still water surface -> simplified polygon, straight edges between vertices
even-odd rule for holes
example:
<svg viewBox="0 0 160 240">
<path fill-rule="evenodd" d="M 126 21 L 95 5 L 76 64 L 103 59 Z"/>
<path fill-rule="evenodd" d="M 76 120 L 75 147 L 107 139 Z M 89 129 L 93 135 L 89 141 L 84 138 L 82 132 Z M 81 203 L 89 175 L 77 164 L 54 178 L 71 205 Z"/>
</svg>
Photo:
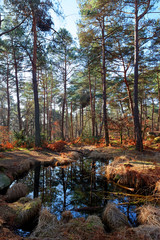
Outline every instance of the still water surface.
<svg viewBox="0 0 160 240">
<path fill-rule="evenodd" d="M 130 198 L 124 195 L 115 195 L 114 193 L 125 191 L 110 183 L 108 183 L 104 175 L 106 163 L 89 159 L 84 158 L 75 162 L 68 166 L 58 167 L 45 167 L 41 166 L 41 168 L 30 171 L 28 175 L 19 181 L 24 183 L 28 186 L 30 191 L 29 196 L 32 198 L 37 195 L 41 198 L 42 202 L 42 207 L 48 209 L 52 213 L 56 214 L 59 220 L 61 216 L 61 213 L 65 210 L 70 210 L 74 217 L 86 217 L 91 214 L 96 214 L 101 216 L 105 206 L 108 202 L 112 202 L 116 203 L 121 211 L 126 214 L 129 219 L 130 223 L 135 226 L 136 224 L 136 205 L 125 204 L 130 202 L 132 200 Z"/>
</svg>

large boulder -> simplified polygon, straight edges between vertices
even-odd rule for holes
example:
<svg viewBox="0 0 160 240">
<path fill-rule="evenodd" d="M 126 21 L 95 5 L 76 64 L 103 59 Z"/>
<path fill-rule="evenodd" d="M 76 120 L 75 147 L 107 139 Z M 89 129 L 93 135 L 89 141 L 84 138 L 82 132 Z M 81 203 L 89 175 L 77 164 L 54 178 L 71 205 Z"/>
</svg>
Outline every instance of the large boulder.
<svg viewBox="0 0 160 240">
<path fill-rule="evenodd" d="M 26 227 L 30 228 L 33 223 L 38 216 L 41 208 L 41 200 L 37 198 L 33 199 L 34 200 L 27 198 L 23 199 L 23 201 L 21 201 L 21 199 L 17 202 L 7 204 L 7 203 L 0 204 L 0 207 L 1 217 L 7 224 L 11 226 L 21 228 Z"/>
<path fill-rule="evenodd" d="M 1 171 L 0 173 L 0 191 L 4 190 L 5 188 L 9 187 L 9 186 L 11 183 L 11 179 L 3 173 Z"/>
<path fill-rule="evenodd" d="M 38 239 L 40 238 L 44 238 L 42 239 L 49 237 L 47 238 L 52 237 L 54 239 L 56 239 L 57 234 L 59 227 L 59 223 L 56 216 L 50 213 L 47 209 L 43 209 L 40 214 L 38 224 L 36 228 L 33 232 L 30 237 L 33 238 L 38 237 Z"/>
<path fill-rule="evenodd" d="M 9 202 L 14 202 L 21 198 L 26 196 L 27 195 L 29 191 L 27 186 L 25 184 L 21 183 L 15 183 L 12 187 L 7 190 L 6 197 L 6 201 Z"/>
<path fill-rule="evenodd" d="M 104 211 L 102 218 L 104 225 L 112 231 L 115 231 L 121 228 L 128 227 L 130 227 L 130 225 L 128 221 L 128 219 L 125 214 L 124 214 L 117 208 L 115 204 L 111 203 L 108 203 Z"/>
</svg>

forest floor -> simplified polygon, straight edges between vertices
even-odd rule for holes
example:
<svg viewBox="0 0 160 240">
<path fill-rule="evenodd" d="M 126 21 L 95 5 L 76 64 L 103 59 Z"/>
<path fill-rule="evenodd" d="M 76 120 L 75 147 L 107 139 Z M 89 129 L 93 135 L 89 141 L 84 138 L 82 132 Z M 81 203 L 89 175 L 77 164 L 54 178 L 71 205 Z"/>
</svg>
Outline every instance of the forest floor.
<svg viewBox="0 0 160 240">
<path fill-rule="evenodd" d="M 36 150 L 18 149 L 11 151 L 4 152 L 0 154 L 0 172 L 3 168 L 3 172 L 7 175 L 13 180 L 18 176 L 29 170 L 37 161 L 42 163 L 45 166 L 54 165 L 52 166 L 60 165 L 64 165 L 69 163 L 78 159 L 80 154 L 86 155 L 90 154 L 90 157 L 97 158 L 98 157 L 104 161 L 110 159 L 119 159 L 124 158 L 128 160 L 124 163 L 131 164 L 136 168 L 141 169 L 141 172 L 145 171 L 145 166 L 150 167 L 156 169 L 160 169 L 160 151 L 146 150 L 141 153 L 137 152 L 133 149 L 126 149 L 118 147 L 111 146 L 107 147 L 85 146 L 81 146 L 77 147 L 66 146 L 62 152 L 55 152 L 48 150 Z M 3 219 L 0 218 L 0 240 L 17 240 L 28 239 L 26 238 L 22 238 L 16 235 L 7 228 L 5 223 L 3 225 Z M 132 231 L 127 233 L 126 238 L 121 238 L 124 233 L 120 234 L 115 233 L 113 234 L 109 234 L 104 236 L 104 234 L 97 236 L 96 240 L 97 239 L 101 240 L 102 239 L 132 239 Z M 148 176 L 152 178 L 155 174 L 153 170 L 152 174 L 151 171 Z M 79 236 L 79 238 L 74 238 L 80 240 L 84 238 Z M 158 173 L 159 181 L 160 179 L 160 170 Z M 3 202 L 0 197 L 0 204 L 3 204 Z M 148 238 L 138 238 L 141 239 L 150 239 Z M 70 239 L 66 237 L 62 239 Z M 123 162 L 117 161 L 121 164 Z M 135 237 L 133 233 L 133 240 Z M 113 166 L 116 167 L 116 165 Z M 87 238 L 90 239 L 90 237 Z"/>
</svg>

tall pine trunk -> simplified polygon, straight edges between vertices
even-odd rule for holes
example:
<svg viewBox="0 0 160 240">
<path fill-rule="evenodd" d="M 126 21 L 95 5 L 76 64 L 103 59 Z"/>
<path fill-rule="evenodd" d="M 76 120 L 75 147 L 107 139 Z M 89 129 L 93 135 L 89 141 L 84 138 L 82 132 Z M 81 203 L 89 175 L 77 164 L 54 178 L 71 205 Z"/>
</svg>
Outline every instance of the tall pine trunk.
<svg viewBox="0 0 160 240">
<path fill-rule="evenodd" d="M 64 93 L 63 97 L 62 112 L 62 126 L 61 130 L 62 134 L 62 140 L 65 140 L 64 127 L 64 117 L 65 113 L 66 101 L 66 96 L 67 92 L 66 94 L 67 88 L 67 65 L 66 56 L 66 52 L 65 50 L 65 54 L 64 67 Z"/>
<path fill-rule="evenodd" d="M 7 82 L 7 107 L 8 105 L 7 114 L 7 122 L 8 132 L 10 128 L 10 100 L 9 85 L 9 66 L 8 55 L 7 57 L 7 77 L 6 75 L 7 79 L 6 78 Z"/>
<path fill-rule="evenodd" d="M 19 89 L 18 73 L 17 62 L 15 50 L 14 48 L 13 50 L 14 65 L 15 73 L 16 86 L 17 102 L 17 109 L 18 115 L 19 131 L 23 130 L 22 129 L 22 122 L 21 115 L 20 104 Z"/>
<path fill-rule="evenodd" d="M 71 110 L 70 114 L 71 128 L 71 139 L 72 141 L 74 136 L 73 135 L 73 118 L 72 111 L 73 113 L 72 106 L 72 101 L 71 103 Z M 78 123 L 77 124 L 78 126 Z"/>
<path fill-rule="evenodd" d="M 92 91 L 91 80 L 90 67 L 88 67 L 88 73 L 89 85 L 90 99 L 90 104 L 91 112 L 92 126 L 92 135 L 94 138 L 95 134 L 95 125 L 94 110 L 94 106 L 93 102 Z"/>
<path fill-rule="evenodd" d="M 36 23 L 36 19 L 34 11 L 32 13 L 33 21 L 33 25 L 32 27 L 34 36 L 33 49 L 33 56 L 32 67 L 33 87 L 34 95 L 35 113 L 35 146 L 37 147 L 41 146 L 40 128 L 39 111 L 39 107 L 38 92 L 37 75 L 36 77 L 37 65 L 36 67 L 37 61 L 37 36 Z"/>
<path fill-rule="evenodd" d="M 102 27 L 101 25 L 102 29 L 102 77 L 103 93 L 103 117 L 104 125 L 105 141 L 107 147 L 109 145 L 109 141 L 108 124 L 107 116 L 106 101 L 107 101 L 106 96 L 106 65 L 105 48 L 105 30 L 104 17 L 103 15 L 102 23 Z"/>
<path fill-rule="evenodd" d="M 157 73 L 157 77 L 158 91 L 158 106 L 159 104 L 158 112 L 158 118 L 157 129 L 159 132 L 160 128 L 160 84 L 158 75 L 158 71 Z"/>
<path fill-rule="evenodd" d="M 135 20 L 134 37 L 134 128 L 136 144 L 136 150 L 141 151 L 143 150 L 142 135 L 141 131 L 141 127 L 139 119 L 138 99 L 138 64 L 139 52 L 138 35 L 138 0 L 135 0 Z"/>
</svg>

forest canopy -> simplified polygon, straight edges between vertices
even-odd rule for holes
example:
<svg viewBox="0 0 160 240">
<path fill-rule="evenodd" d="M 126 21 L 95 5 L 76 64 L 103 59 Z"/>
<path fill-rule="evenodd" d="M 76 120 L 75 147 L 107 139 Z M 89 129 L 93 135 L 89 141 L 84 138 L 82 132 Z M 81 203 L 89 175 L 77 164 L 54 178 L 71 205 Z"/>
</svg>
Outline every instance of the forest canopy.
<svg viewBox="0 0 160 240">
<path fill-rule="evenodd" d="M 81 20 L 77 23 L 78 35 L 78 41 L 74 40 L 72 34 L 65 28 L 56 29 L 56 23 L 53 19 L 53 13 L 63 18 L 59 1 L 53 0 L 28 0 L 24 1 L 16 0 L 5 0 L 0 7 L 0 84 L 0 124 L 1 130 L 0 143 L 12 142 L 16 139 L 22 140 L 18 144 L 34 145 L 39 147 L 45 142 L 52 142 L 59 140 L 74 141 L 78 139 L 87 143 L 98 143 L 102 138 L 105 145 L 110 145 L 116 138 L 121 144 L 130 141 L 134 142 L 137 150 L 142 151 L 144 142 L 147 138 L 147 132 L 160 132 L 160 23 L 159 14 L 160 10 L 159 1 L 155 0 L 87 0 L 77 0 Z"/>
</svg>

